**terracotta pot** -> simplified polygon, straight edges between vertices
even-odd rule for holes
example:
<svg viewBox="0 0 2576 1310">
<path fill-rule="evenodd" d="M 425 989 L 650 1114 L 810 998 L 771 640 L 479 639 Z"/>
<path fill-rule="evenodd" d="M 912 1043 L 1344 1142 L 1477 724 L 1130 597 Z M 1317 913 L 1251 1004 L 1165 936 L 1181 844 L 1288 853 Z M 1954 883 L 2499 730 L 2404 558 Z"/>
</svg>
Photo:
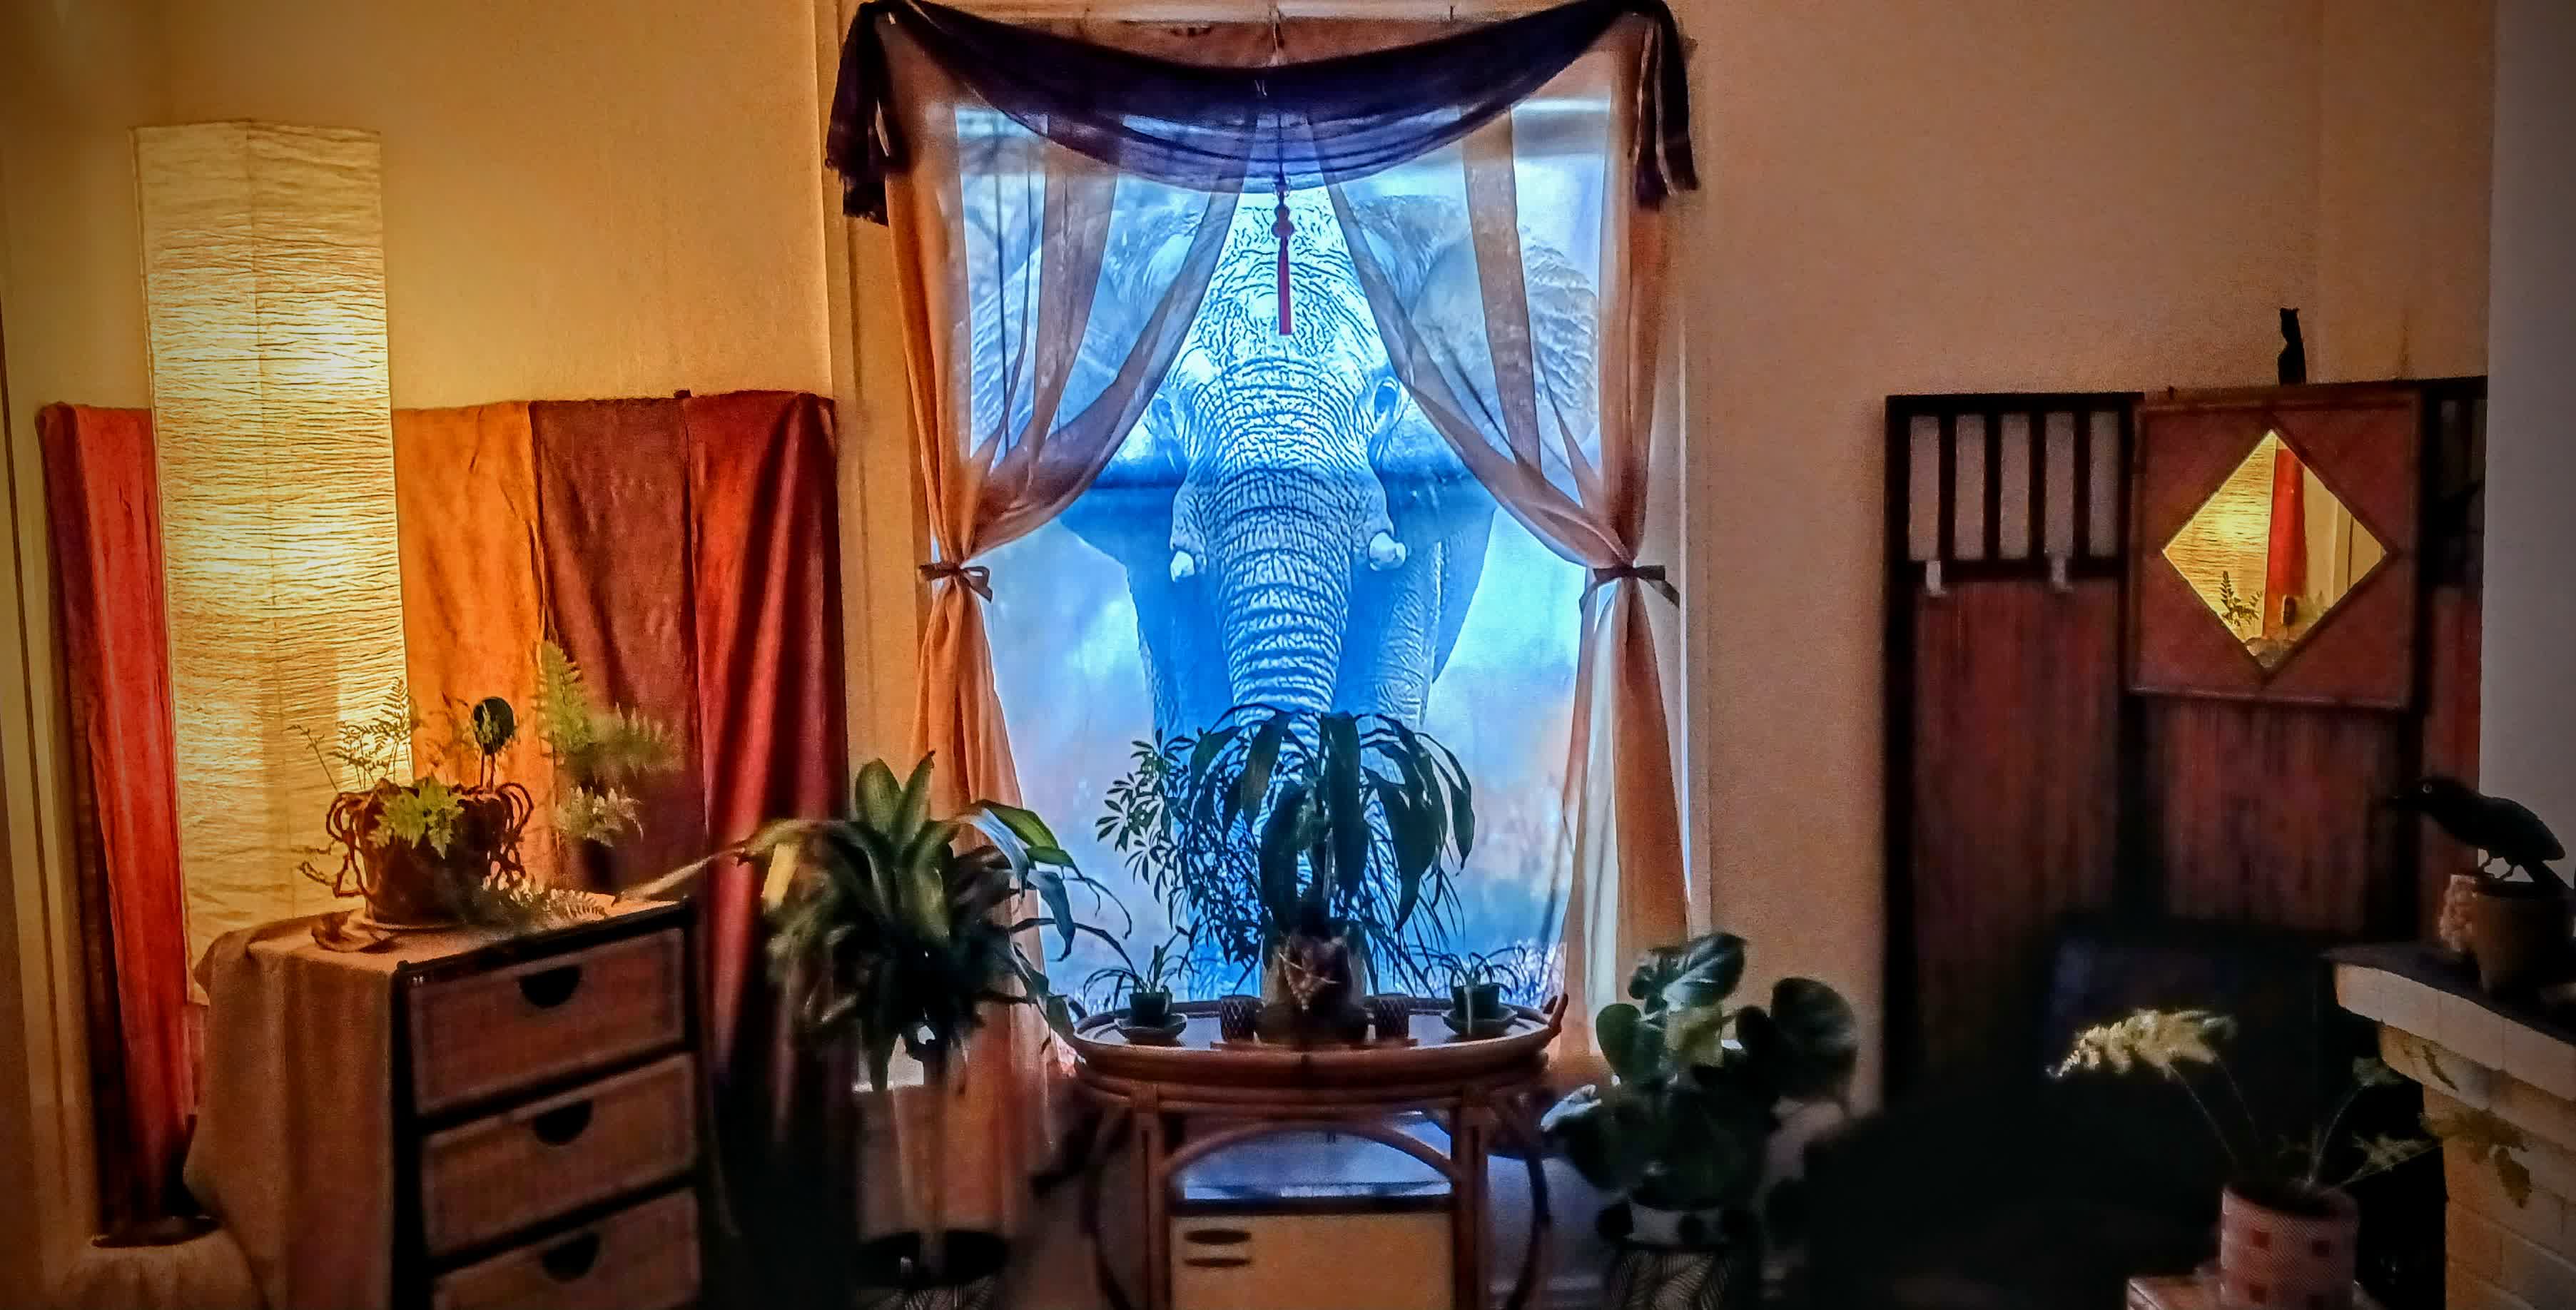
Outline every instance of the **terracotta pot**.
<svg viewBox="0 0 2576 1310">
<path fill-rule="evenodd" d="M 459 922 L 459 914 L 441 886 L 447 875 L 446 862 L 427 850 L 401 842 L 369 850 L 365 858 L 366 879 L 364 889 L 368 918 L 383 927 L 439 927 Z"/>
<path fill-rule="evenodd" d="M 2219 1268 L 2219 1305 L 2225 1310 L 2351 1310 L 2359 1208 L 2342 1192 L 2252 1188 L 2229 1186 L 2222 1198 Z"/>
<path fill-rule="evenodd" d="M 2500 884 L 2483 883 L 2468 905 L 2469 940 L 2483 989 L 2491 994 L 2519 993 L 2555 979 L 2566 969 L 2571 943 L 2571 914 L 2567 895 L 2557 889 L 2529 884 Z"/>
<path fill-rule="evenodd" d="M 408 842 L 374 843 L 375 830 L 381 825 L 385 801 L 395 790 L 388 784 L 370 793 L 358 817 L 357 827 L 362 853 L 363 892 L 371 921 L 384 927 L 429 928 L 449 926 L 461 921 L 452 889 L 462 880 L 477 880 L 492 874 L 500 847 L 515 839 L 521 815 L 510 799 L 499 794 L 460 794 L 461 814 L 445 855 Z"/>
</svg>

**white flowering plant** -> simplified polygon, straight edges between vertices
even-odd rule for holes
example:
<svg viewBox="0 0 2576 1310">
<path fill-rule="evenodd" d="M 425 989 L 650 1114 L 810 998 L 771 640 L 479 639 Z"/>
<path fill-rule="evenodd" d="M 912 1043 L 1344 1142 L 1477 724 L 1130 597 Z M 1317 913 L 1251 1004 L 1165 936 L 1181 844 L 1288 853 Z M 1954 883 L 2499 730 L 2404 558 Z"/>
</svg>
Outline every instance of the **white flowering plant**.
<svg viewBox="0 0 2576 1310">
<path fill-rule="evenodd" d="M 2089 1071 L 2125 1075 L 2143 1071 L 2163 1077 L 2181 1089 L 2211 1128 L 2237 1179 L 2237 1187 L 2295 1199 L 2343 1189 L 2404 1164 L 2446 1141 L 2471 1150 L 2494 1165 L 2506 1190 L 2518 1199 L 2529 1192 L 2529 1172 L 2509 1153 L 2523 1144 L 2518 1130 L 2489 1113 L 2471 1110 L 2423 1119 L 2430 1136 L 2354 1135 L 2350 1141 L 2359 1158 L 2339 1176 L 2329 1172 L 2351 1112 L 2366 1093 L 2403 1084 L 2405 1079 L 2382 1060 L 2361 1057 L 2352 1064 L 2352 1085 L 2305 1137 L 2281 1137 L 2270 1152 L 2263 1149 L 2267 1139 L 2246 1096 L 2218 1050 L 2237 1031 L 2233 1018 L 2210 1011 L 2141 1009 L 2121 1019 L 2082 1030 L 2053 1074 L 2060 1079 Z M 2188 1071 L 2206 1068 L 2226 1093 L 2224 1102 L 2205 1095 Z M 2222 1116 L 2219 1105 L 2233 1103 L 2234 1113 Z M 2242 1131 L 2231 1131 L 2230 1120 L 2242 1122 Z"/>
</svg>

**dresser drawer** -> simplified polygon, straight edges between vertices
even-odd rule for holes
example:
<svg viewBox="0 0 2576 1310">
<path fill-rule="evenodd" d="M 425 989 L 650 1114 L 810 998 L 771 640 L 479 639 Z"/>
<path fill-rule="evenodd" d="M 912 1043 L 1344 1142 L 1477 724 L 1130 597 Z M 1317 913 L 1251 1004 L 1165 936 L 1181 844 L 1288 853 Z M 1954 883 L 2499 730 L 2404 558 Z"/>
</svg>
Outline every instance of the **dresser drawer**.
<svg viewBox="0 0 2576 1310">
<path fill-rule="evenodd" d="M 1314 1310 L 1318 1307 L 1366 1307 L 1370 1310 L 1447 1310 L 1453 1303 L 1451 1222 L 1446 1210 L 1369 1214 L 1173 1216 L 1170 1225 L 1172 1310 Z"/>
<path fill-rule="evenodd" d="M 425 1242 L 433 1254 L 450 1253 L 629 1190 L 682 1174 L 695 1160 L 695 1068 L 690 1056 L 678 1055 L 632 1071 L 431 1135 L 421 1147 L 420 1197 Z"/>
<path fill-rule="evenodd" d="M 695 1298 L 700 1282 L 697 1209 L 693 1197 L 685 1190 L 664 1195 L 575 1230 L 491 1258 L 438 1278 L 432 1300 L 433 1310 L 670 1310 Z"/>
<path fill-rule="evenodd" d="M 420 1113 L 431 1113 L 680 1042 L 684 1032 L 685 938 L 677 930 L 657 932 L 464 977 L 422 984 L 409 996 L 414 1099 Z"/>
</svg>

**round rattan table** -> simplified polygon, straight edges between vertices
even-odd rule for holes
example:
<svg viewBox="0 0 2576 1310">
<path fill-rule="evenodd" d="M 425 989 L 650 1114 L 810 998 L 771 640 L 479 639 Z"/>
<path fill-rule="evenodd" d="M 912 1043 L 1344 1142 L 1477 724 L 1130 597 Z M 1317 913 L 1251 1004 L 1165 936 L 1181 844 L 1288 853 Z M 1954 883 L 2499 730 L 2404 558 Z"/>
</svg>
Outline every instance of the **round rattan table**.
<svg viewBox="0 0 2576 1310">
<path fill-rule="evenodd" d="M 1514 1006 L 1511 1027 L 1497 1036 L 1471 1039 L 1455 1036 L 1442 1019 L 1445 1001 L 1415 1000 L 1409 1041 L 1354 1046 L 1301 1047 L 1220 1039 L 1216 1001 L 1176 1004 L 1189 1023 L 1172 1045 L 1135 1044 L 1120 1035 L 1113 1015 L 1093 1016 L 1075 1030 L 1076 1085 L 1104 1109 L 1096 1142 L 1105 1145 L 1122 1131 L 1132 1137 L 1143 1243 L 1142 1309 L 1167 1310 L 1171 1302 L 1169 1222 L 1175 1181 L 1183 1170 L 1213 1153 L 1264 1137 L 1325 1128 L 1381 1143 L 1433 1167 L 1451 1188 L 1453 1304 L 1459 1310 L 1486 1310 L 1493 1302 L 1486 1247 L 1488 1162 L 1497 1140 L 1516 1146 L 1528 1169 L 1532 1199 L 1530 1240 L 1505 1307 L 1526 1308 L 1543 1282 L 1551 1224 L 1537 1123 L 1550 1043 L 1559 1029 L 1562 999 L 1541 1010 Z M 1121 1310 L 1133 1308 L 1100 1241 L 1099 1207 L 1109 1150 L 1095 1148 L 1089 1159 L 1083 1215 L 1104 1297 Z M 1425 1113 L 1447 1130 L 1446 1154 L 1395 1126 L 1397 1116 Z M 1202 1133 L 1191 1132 L 1192 1118 L 1224 1122 Z"/>
</svg>

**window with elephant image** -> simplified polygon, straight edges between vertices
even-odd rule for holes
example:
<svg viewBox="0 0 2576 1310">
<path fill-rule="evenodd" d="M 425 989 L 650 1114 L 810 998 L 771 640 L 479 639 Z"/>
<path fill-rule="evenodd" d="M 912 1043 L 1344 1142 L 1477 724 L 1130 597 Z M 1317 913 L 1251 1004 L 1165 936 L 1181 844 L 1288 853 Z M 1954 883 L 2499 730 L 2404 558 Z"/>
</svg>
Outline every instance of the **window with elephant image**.
<svg viewBox="0 0 2576 1310">
<path fill-rule="evenodd" d="M 1234 210 L 1214 272 L 1167 374 L 1099 476 L 1059 517 L 985 556 L 993 592 L 988 633 L 1024 801 L 1049 818 L 1082 867 L 1120 895 L 1106 926 L 1141 960 L 1172 931 L 1162 904 L 1095 829 L 1115 786 L 1136 768 L 1139 745 L 1201 731 L 1235 705 L 1256 702 L 1396 717 L 1453 749 L 1474 786 L 1476 845 L 1429 935 L 1434 948 L 1491 960 L 1512 999 L 1533 1005 L 1557 989 L 1573 841 L 1564 793 L 1586 570 L 1561 557 L 1495 502 L 1397 379 L 1330 194 L 1247 188 Z M 1573 143 L 1562 151 L 1520 150 L 1515 179 L 1536 324 L 1585 320 L 1598 256 L 1606 105 L 1539 101 L 1517 111 Z M 1435 160 L 1344 185 L 1343 209 L 1383 264 L 1466 259 L 1468 206 L 1456 164 Z M 969 251 L 978 404 L 1011 404 L 982 375 L 1006 376 L 1017 367 L 984 317 L 1009 318 L 1024 285 Z M 992 212 L 988 230 L 1034 227 L 1039 188 L 969 169 L 961 195 Z M 1201 948 L 1180 991 L 1199 999 L 1258 989 L 1258 981 Z M 1592 342 L 1535 341 L 1540 364 L 1588 374 Z M 1062 984 L 1112 961 L 1106 948 L 1086 941 L 1050 970 Z M 1118 268 L 1104 264 L 1092 319 L 1120 313 Z M 1119 179 L 1120 207 L 1168 202 L 1163 189 Z M 1580 299 L 1579 311 L 1548 318 L 1539 302 L 1550 295 Z M 1111 241 L 1106 259 L 1135 258 L 1158 247 Z"/>
</svg>

